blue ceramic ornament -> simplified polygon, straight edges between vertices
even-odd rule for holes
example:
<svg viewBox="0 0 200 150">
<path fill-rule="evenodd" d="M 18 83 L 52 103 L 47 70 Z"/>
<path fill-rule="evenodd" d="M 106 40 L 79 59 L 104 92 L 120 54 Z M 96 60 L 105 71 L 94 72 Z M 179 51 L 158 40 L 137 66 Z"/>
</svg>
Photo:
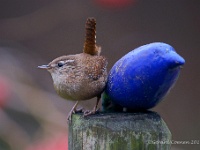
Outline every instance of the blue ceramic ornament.
<svg viewBox="0 0 200 150">
<path fill-rule="evenodd" d="M 144 110 L 149 109 L 155 106 L 163 99 L 173 86 L 177 79 L 179 75 L 181 67 L 185 62 L 185 61 L 181 56 L 177 54 L 173 47 L 167 44 L 163 43 L 156 42 L 139 47 L 133 50 L 124 56 L 114 64 L 108 75 L 108 79 L 104 95 L 103 96 L 103 101 L 102 105 L 104 110 L 109 109 L 108 107 L 110 103 L 114 104 L 117 108 L 124 107 L 131 110 Z"/>
</svg>

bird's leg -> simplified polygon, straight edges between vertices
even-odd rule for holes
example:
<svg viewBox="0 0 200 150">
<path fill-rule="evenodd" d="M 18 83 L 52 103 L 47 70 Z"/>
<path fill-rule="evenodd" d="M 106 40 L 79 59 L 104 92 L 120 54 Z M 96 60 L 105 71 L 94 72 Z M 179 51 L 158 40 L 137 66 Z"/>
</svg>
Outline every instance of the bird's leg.
<svg viewBox="0 0 200 150">
<path fill-rule="evenodd" d="M 71 120 L 72 114 L 75 113 L 76 108 L 79 102 L 80 101 L 77 101 L 68 114 L 68 115 L 67 119 L 70 120 Z"/>
<path fill-rule="evenodd" d="M 96 113 L 99 102 L 101 98 L 101 94 L 100 96 L 97 96 L 97 99 L 95 107 L 93 109 L 94 113 Z"/>
<path fill-rule="evenodd" d="M 88 111 L 88 110 L 84 112 L 84 116 L 89 116 L 87 115 L 95 114 L 96 113 L 98 104 L 101 98 L 101 96 L 97 96 L 97 100 L 95 105 L 92 111 Z"/>
</svg>

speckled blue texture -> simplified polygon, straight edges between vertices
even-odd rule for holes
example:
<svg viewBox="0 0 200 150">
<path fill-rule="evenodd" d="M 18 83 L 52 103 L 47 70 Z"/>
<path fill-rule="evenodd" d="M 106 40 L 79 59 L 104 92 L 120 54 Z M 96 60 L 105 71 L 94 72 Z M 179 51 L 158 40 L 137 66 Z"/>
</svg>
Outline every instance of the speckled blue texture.
<svg viewBox="0 0 200 150">
<path fill-rule="evenodd" d="M 132 110 L 142 110 L 149 109 L 155 106 L 160 102 L 173 86 L 179 76 L 180 68 L 185 62 L 185 61 L 181 56 L 177 54 L 173 47 L 167 44 L 163 43 L 156 42 L 139 47 L 133 50 L 124 56 L 114 64 L 112 68 L 109 73 L 108 80 L 105 91 L 104 96 L 107 98 L 103 100 L 104 105 L 108 99 L 114 103 L 122 107 L 125 107 Z"/>
</svg>

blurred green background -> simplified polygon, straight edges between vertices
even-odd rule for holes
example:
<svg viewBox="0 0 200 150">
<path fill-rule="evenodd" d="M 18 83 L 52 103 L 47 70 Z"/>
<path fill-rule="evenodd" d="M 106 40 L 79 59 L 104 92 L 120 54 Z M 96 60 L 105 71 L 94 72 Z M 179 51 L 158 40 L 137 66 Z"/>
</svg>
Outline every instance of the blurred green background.
<svg viewBox="0 0 200 150">
<path fill-rule="evenodd" d="M 0 0 L 0 150 L 67 150 L 67 115 L 74 102 L 65 101 L 56 94 L 53 88 L 52 80 L 48 72 L 37 69 L 38 65 L 46 64 L 58 56 L 78 53 L 82 52 L 85 33 L 85 22 L 88 17 L 95 17 L 97 20 L 97 44 L 102 45 L 102 55 L 106 56 L 109 62 L 108 71 L 116 61 L 129 51 L 139 46 L 153 42 L 164 42 L 173 46 L 179 54 L 185 58 L 186 62 L 176 85 L 162 103 L 153 109 L 161 115 L 167 124 L 173 135 L 173 140 L 183 141 L 200 140 L 200 69 L 199 65 L 200 61 L 200 0 L 167 0 L 163 1 L 157 0 L 106 0 L 90 0 L 86 1 L 78 0 L 69 1 L 65 0 L 18 0 L 14 1 L 8 0 Z M 200 145 L 180 145 L 172 145 L 172 150 L 195 150 L 200 149 Z M 90 109 L 94 104 L 94 99 L 81 103 L 82 106 Z"/>
</svg>

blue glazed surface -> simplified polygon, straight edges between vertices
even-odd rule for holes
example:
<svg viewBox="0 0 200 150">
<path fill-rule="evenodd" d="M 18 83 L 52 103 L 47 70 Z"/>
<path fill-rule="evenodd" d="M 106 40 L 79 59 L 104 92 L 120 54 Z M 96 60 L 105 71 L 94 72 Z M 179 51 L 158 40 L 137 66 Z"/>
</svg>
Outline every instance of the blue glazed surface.
<svg viewBox="0 0 200 150">
<path fill-rule="evenodd" d="M 112 103 L 119 105 L 119 106 L 134 110 L 140 110 L 149 109 L 153 107 L 159 103 L 169 91 L 176 81 L 178 77 L 180 71 L 180 67 L 185 63 L 185 60 L 179 55 L 175 52 L 174 48 L 167 44 L 163 43 L 157 43 L 153 43 L 149 44 L 139 47 L 125 55 L 121 59 L 116 62 L 112 68 L 109 73 L 108 80 L 105 91 L 104 96 L 103 105 L 108 101 L 112 101 Z"/>
</svg>

